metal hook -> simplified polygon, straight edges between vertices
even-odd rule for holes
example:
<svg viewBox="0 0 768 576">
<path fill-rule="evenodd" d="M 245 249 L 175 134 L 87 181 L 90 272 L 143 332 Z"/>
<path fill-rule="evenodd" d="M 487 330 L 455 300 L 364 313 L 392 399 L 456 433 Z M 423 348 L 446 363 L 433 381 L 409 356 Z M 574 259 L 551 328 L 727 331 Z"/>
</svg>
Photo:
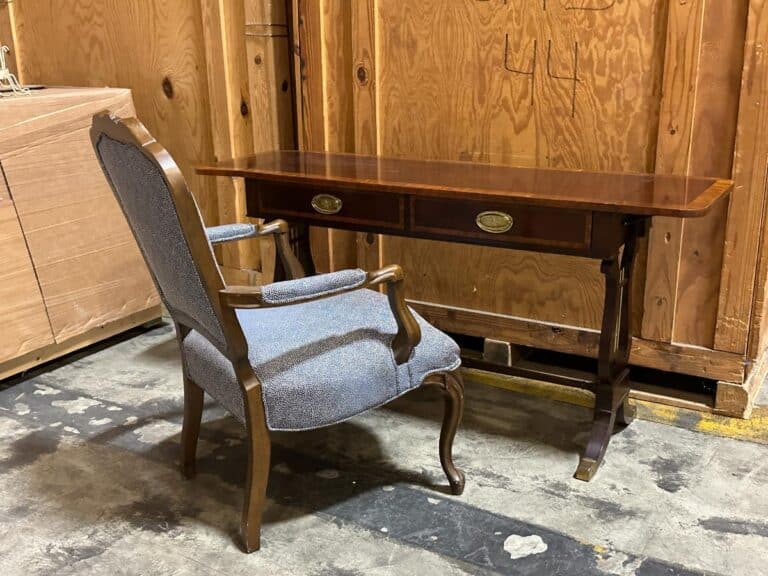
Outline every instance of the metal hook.
<svg viewBox="0 0 768 576">
<path fill-rule="evenodd" d="M 0 89 L 11 90 L 12 93 L 18 95 L 29 94 L 30 90 L 21 85 L 14 74 L 7 68 L 6 54 L 10 52 L 10 48 L 6 45 L 2 45 L 0 48 Z"/>
</svg>

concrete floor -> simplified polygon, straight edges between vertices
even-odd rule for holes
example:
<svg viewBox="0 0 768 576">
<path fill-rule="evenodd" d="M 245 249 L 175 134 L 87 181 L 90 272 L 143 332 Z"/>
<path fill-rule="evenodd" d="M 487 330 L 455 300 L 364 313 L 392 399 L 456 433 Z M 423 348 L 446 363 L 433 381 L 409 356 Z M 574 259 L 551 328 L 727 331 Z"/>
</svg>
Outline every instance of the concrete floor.
<svg viewBox="0 0 768 576">
<path fill-rule="evenodd" d="M 172 329 L 164 326 L 68 360 L 40 373 L 0 385 L 0 575 L 133 574 L 170 575 L 234 574 L 303 575 L 614 574 L 619 575 L 768 574 L 768 446 L 640 421 L 615 436 L 600 474 L 589 484 L 571 479 L 591 421 L 589 410 L 468 382 L 465 419 L 456 443 L 456 460 L 468 477 L 463 497 L 448 496 L 436 452 L 442 403 L 431 391 L 417 391 L 389 406 L 334 427 L 306 433 L 276 434 L 261 551 L 245 556 L 236 543 L 245 457 L 240 425 L 215 406 L 206 411 L 198 478 L 186 482 L 176 470 L 182 400 L 178 354 Z"/>
</svg>

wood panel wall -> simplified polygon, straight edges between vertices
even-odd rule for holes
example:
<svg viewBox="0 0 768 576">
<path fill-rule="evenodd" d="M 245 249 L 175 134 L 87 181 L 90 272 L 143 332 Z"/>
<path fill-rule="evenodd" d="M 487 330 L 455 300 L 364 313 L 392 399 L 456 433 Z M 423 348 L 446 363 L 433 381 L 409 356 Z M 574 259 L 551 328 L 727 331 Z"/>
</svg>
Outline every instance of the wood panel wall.
<svg viewBox="0 0 768 576">
<path fill-rule="evenodd" d="M 21 81 L 32 84 L 127 87 L 131 89 L 139 118 L 175 158 L 195 195 L 206 223 L 218 222 L 218 211 L 214 180 L 194 175 L 193 164 L 213 159 L 213 146 L 201 4 L 187 0 L 14 0 L 12 6 L 16 37 L 16 55 Z"/>
<path fill-rule="evenodd" d="M 297 33 L 295 45 L 300 145 L 309 148 L 404 156 L 603 170 L 644 171 L 727 177 L 731 176 L 737 125 L 752 122 L 751 132 L 765 130 L 766 120 L 756 113 L 744 116 L 745 99 L 765 97 L 767 88 L 752 81 L 742 87 L 742 70 L 761 70 L 759 37 L 764 0 L 726 2 L 645 0 L 635 2 L 565 1 L 511 3 L 500 0 L 423 1 L 365 0 L 346 6 L 318 0 L 293 0 Z M 647 365 L 705 375 L 714 372 L 741 380 L 745 363 L 765 190 L 756 181 L 737 189 L 731 208 L 724 204 L 704 220 L 688 221 L 656 219 L 637 274 L 634 357 Z M 602 281 L 596 265 L 585 260 L 385 237 L 362 236 L 340 240 L 356 247 L 358 264 L 367 267 L 398 261 L 407 269 L 411 299 L 430 303 L 425 308 L 442 317 L 444 310 L 459 309 L 505 319 L 497 331 L 531 344 L 588 354 L 588 348 L 561 336 L 542 338 L 538 328 L 586 342 L 598 324 L 602 309 Z M 765 154 L 751 144 L 756 135 L 741 136 L 743 152 L 737 151 L 737 181 L 765 173 Z M 315 246 L 325 267 L 335 268 L 327 253 L 347 253 L 331 235 L 327 247 Z M 746 154 L 755 164 L 750 170 L 739 168 L 738 157 Z"/>
<path fill-rule="evenodd" d="M 296 147 L 294 97 L 294 79 L 292 74 L 289 35 L 289 16 L 287 12 L 287 3 L 283 0 L 244 0 L 246 61 L 250 95 L 249 102 L 252 116 L 253 148 L 255 152 L 278 149 L 292 149 Z M 269 240 L 259 243 L 262 278 L 272 278 L 275 255 L 273 243 Z"/>
<path fill-rule="evenodd" d="M 730 177 L 733 156 L 748 2 L 743 0 L 721 3 L 699 1 L 671 4 L 667 26 L 664 83 L 655 167 L 655 172 L 720 177 Z M 705 218 L 687 221 L 669 218 L 656 218 L 649 237 L 648 272 L 645 289 L 642 337 L 664 342 L 677 342 L 713 348 L 717 321 L 727 206 L 723 204 Z"/>
<path fill-rule="evenodd" d="M 396 156 L 453 159 L 598 170 L 653 171 L 729 176 L 732 157 L 747 1 L 710 5 L 700 0 L 680 4 L 654 0 L 611 4 L 603 8 L 559 2 L 460 2 L 371 0 L 353 3 L 350 11 L 329 2 L 299 2 L 303 144 L 310 149 L 349 150 L 352 141 L 356 150 Z M 364 263 L 396 261 L 404 265 L 411 278 L 410 298 L 591 329 L 598 328 L 602 307 L 602 282 L 597 265 L 572 258 L 391 238 L 359 243 Z M 651 240 L 642 334 L 649 339 L 713 347 L 716 323 L 725 213 L 724 206 L 717 214 L 684 230 L 680 221 L 658 222 Z M 694 299 L 700 306 L 678 306 L 678 301 Z"/>
<path fill-rule="evenodd" d="M 717 349 L 741 352 L 748 334 L 747 358 L 755 359 L 768 343 L 768 322 L 765 321 L 768 303 L 768 236 L 765 229 L 768 191 L 768 118 L 768 63 L 766 59 L 766 42 L 768 38 L 768 3 L 764 0 L 751 0 L 749 11 L 749 20 L 744 55 L 744 71 L 741 82 L 740 105 L 734 171 L 736 186 L 731 203 L 726 238 L 716 340 Z"/>
<path fill-rule="evenodd" d="M 602 170 L 646 171 L 651 167 L 658 119 L 659 47 L 664 28 L 652 1 L 627 3 L 616 9 L 594 13 L 568 10 L 561 3 L 435 2 L 418 3 L 379 2 L 376 77 L 380 153 L 431 158 L 459 159 L 510 164 Z M 386 238 L 379 249 L 385 261 L 401 261 L 413 279 L 411 296 L 418 300 L 594 329 L 601 324 L 603 282 L 598 263 L 560 256 Z"/>
</svg>

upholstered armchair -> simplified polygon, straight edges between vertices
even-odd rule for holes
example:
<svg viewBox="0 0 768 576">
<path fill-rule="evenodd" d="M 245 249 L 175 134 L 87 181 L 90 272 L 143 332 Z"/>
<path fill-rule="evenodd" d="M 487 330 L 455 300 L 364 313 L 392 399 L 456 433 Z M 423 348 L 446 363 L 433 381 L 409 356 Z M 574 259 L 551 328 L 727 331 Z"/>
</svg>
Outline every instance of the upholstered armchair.
<svg viewBox="0 0 768 576">
<path fill-rule="evenodd" d="M 300 264 L 289 248 L 287 224 L 282 220 L 260 225 L 238 224 L 205 229 L 192 195 L 172 158 L 136 118 L 120 119 L 104 113 L 94 116 L 90 135 L 99 161 L 132 230 L 164 302 L 175 323 L 182 357 L 184 389 L 184 414 L 181 438 L 182 472 L 189 478 L 195 474 L 195 456 L 205 391 L 247 428 L 248 466 L 241 526 L 244 548 L 250 552 L 260 547 L 261 512 L 265 499 L 270 460 L 270 431 L 296 431 L 328 426 L 384 404 L 422 385 L 434 385 L 444 392 L 446 403 L 439 445 L 440 460 L 454 494 L 462 493 L 465 478 L 452 462 L 452 444 L 463 411 L 463 386 L 459 371 L 459 349 L 453 341 L 410 310 L 404 302 L 403 273 L 397 265 L 375 271 L 347 270 L 305 278 Z M 212 244 L 268 235 L 275 239 L 277 256 L 289 280 L 258 287 L 226 285 L 215 260 Z M 370 288 L 386 289 L 386 294 Z"/>
</svg>

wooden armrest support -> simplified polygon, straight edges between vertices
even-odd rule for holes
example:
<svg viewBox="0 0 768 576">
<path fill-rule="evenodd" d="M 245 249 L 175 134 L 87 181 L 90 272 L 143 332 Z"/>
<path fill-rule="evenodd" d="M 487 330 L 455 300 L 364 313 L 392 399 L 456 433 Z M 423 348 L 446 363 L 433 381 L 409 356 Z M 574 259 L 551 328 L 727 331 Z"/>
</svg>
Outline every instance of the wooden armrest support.
<svg viewBox="0 0 768 576">
<path fill-rule="evenodd" d="M 259 225 L 258 230 L 258 236 L 274 235 L 276 252 L 282 263 L 288 280 L 303 278 L 305 275 L 304 269 L 300 262 L 290 247 L 289 238 L 289 224 L 284 220 L 278 219 Z"/>
<path fill-rule="evenodd" d="M 400 365 L 408 361 L 414 349 L 419 343 L 421 339 L 421 331 L 419 325 L 405 301 L 404 284 L 404 274 L 400 265 L 391 265 L 376 271 L 369 272 L 367 286 L 375 286 L 382 283 L 386 284 L 387 293 L 389 304 L 398 326 L 398 331 L 392 343 L 392 347 L 397 365 Z"/>
<path fill-rule="evenodd" d="M 384 268 L 367 273 L 366 282 L 362 285 L 328 294 L 320 294 L 316 296 L 309 296 L 301 302 L 306 302 L 328 298 L 356 290 L 385 284 L 390 307 L 398 327 L 398 331 L 392 343 L 392 347 L 397 365 L 408 361 L 413 350 L 421 340 L 421 332 L 419 324 L 406 304 L 404 293 L 404 275 L 400 265 L 391 265 Z M 294 303 L 268 303 L 264 301 L 261 287 L 249 286 L 228 286 L 218 293 L 222 306 L 235 309 L 252 309 L 290 305 Z"/>
<path fill-rule="evenodd" d="M 274 234 L 287 234 L 289 231 L 289 224 L 284 220 L 279 219 L 263 223 L 258 226 L 258 236 L 264 236 Z"/>
</svg>

